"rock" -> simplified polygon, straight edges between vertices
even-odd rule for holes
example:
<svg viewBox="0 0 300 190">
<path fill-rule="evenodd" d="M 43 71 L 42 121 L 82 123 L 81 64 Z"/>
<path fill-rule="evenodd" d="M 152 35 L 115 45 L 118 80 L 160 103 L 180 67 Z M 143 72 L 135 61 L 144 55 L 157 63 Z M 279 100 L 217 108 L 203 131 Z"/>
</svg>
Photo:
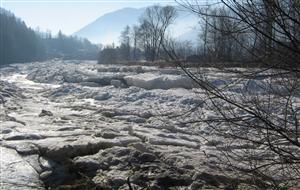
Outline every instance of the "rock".
<svg viewBox="0 0 300 190">
<path fill-rule="evenodd" d="M 33 144 L 30 142 L 25 142 L 21 141 L 17 143 L 14 141 L 7 141 L 5 145 L 6 147 L 14 149 L 20 154 L 23 155 L 28 155 L 37 154 L 39 153 L 39 149 Z"/>
<path fill-rule="evenodd" d="M 127 86 L 125 83 L 120 80 L 111 80 L 111 85 L 115 87 L 116 88 L 126 88 Z"/>
<path fill-rule="evenodd" d="M 99 94 L 95 96 L 94 99 L 100 101 L 106 100 L 110 98 L 111 96 L 109 93 L 105 92 L 103 93 L 97 93 Z"/>
<path fill-rule="evenodd" d="M 151 190 L 161 190 L 162 188 L 158 185 L 154 183 L 150 185 L 148 189 Z"/>
<path fill-rule="evenodd" d="M 196 168 L 194 166 L 189 164 L 186 164 L 182 166 L 182 168 L 190 170 L 194 170 Z"/>
<path fill-rule="evenodd" d="M 117 138 L 115 138 L 119 141 L 122 146 L 126 146 L 126 147 L 130 144 L 132 143 L 141 142 L 141 139 L 137 137 L 133 136 L 121 136 Z"/>
<path fill-rule="evenodd" d="M 22 89 L 21 89 L 12 83 L 6 81 L 0 80 L 0 104 L 2 104 L 6 102 L 10 99 L 14 99 L 20 97 L 25 97 L 22 94 Z"/>
<path fill-rule="evenodd" d="M 96 153 L 101 149 L 109 148 L 115 146 L 122 146 L 122 142 L 119 141 L 114 139 L 109 139 L 97 138 L 88 137 L 84 138 L 81 138 L 77 140 L 72 142 L 67 141 L 58 142 L 54 140 L 52 141 L 48 140 L 43 142 L 37 142 L 37 144 L 36 144 L 43 155 L 54 160 L 55 161 L 63 160 L 64 159 Z"/>
<path fill-rule="evenodd" d="M 265 82 L 260 80 L 248 79 L 243 89 L 242 90 L 246 91 L 244 92 L 257 93 L 265 93 L 268 89 L 269 88 Z"/>
<path fill-rule="evenodd" d="M 90 77 L 86 79 L 82 82 L 92 82 L 97 83 L 97 84 L 102 86 L 107 85 L 109 85 L 111 80 L 109 78 L 101 77 Z"/>
<path fill-rule="evenodd" d="M 193 182 L 190 186 L 190 188 L 188 189 L 193 190 L 197 190 L 202 189 L 203 185 L 203 183 L 199 182 Z"/>
<path fill-rule="evenodd" d="M 7 134 L 12 132 L 12 129 L 8 129 L 2 128 L 1 130 L 0 128 L 1 134 Z"/>
<path fill-rule="evenodd" d="M 99 186 L 103 188 L 100 189 L 118 189 L 123 185 L 126 183 L 126 179 L 128 174 L 128 172 L 124 171 L 118 171 L 110 170 L 112 171 L 100 172 L 93 178 L 93 182 Z"/>
<path fill-rule="evenodd" d="M 52 175 L 52 171 L 45 171 L 40 174 L 40 178 L 43 180 L 47 180 L 47 178 L 48 178 Z"/>
<path fill-rule="evenodd" d="M 41 166 L 43 170 L 50 170 L 54 168 L 54 167 L 58 164 L 53 161 L 42 156 L 40 158 L 39 156 L 39 160 L 40 166 Z"/>
<path fill-rule="evenodd" d="M 45 110 L 43 109 L 39 115 L 39 117 L 49 116 L 53 116 L 53 113 L 50 111 Z"/>
<path fill-rule="evenodd" d="M 180 104 L 187 105 L 192 105 L 202 107 L 204 102 L 203 100 L 195 98 L 182 98 L 179 102 Z"/>
<path fill-rule="evenodd" d="M 16 67 L 6 66 L 8 67 L 5 67 L 1 68 L 1 72 L 5 74 L 13 73 L 18 71 L 19 69 Z"/>
<path fill-rule="evenodd" d="M 152 184 L 152 189 L 160 189 L 178 186 L 189 186 L 192 182 L 191 177 L 190 177 L 170 168 L 165 164 L 161 162 L 154 154 L 148 153 L 142 153 L 132 148 L 122 147 L 113 147 L 104 150 L 94 155 L 82 157 L 83 158 L 76 158 L 74 162 L 77 163 L 80 168 L 86 168 L 85 171 L 92 170 L 95 172 L 97 169 L 96 176 L 92 179 L 95 183 L 102 187 L 112 187 L 116 189 L 125 184 L 128 177 L 132 186 L 141 187 L 149 187 L 149 184 Z M 135 171 L 133 176 L 130 171 Z M 105 165 L 105 167 L 99 167 Z"/>
<path fill-rule="evenodd" d="M 140 66 L 123 66 L 125 67 L 121 67 L 119 70 L 119 72 L 129 72 L 138 73 L 142 73 L 143 72 L 143 68 Z"/>
<path fill-rule="evenodd" d="M 182 175 L 177 175 L 167 172 L 166 173 L 160 174 L 156 177 L 156 180 L 158 185 L 163 187 L 167 187 L 182 186 L 189 186 L 192 182 L 192 181 L 191 177 Z"/>
<path fill-rule="evenodd" d="M 34 154 L 32 155 L 24 156 L 23 158 L 35 169 L 36 172 L 40 174 L 43 170 L 40 165 L 39 160 L 39 156 L 38 154 Z"/>
<path fill-rule="evenodd" d="M 90 99 L 88 98 L 95 99 L 96 96 L 98 96 L 98 94 L 100 94 L 101 97 L 102 93 L 99 93 L 97 91 L 86 91 L 88 92 L 84 92 L 79 95 L 79 98 Z M 101 99 L 100 97 L 99 99 Z"/>
<path fill-rule="evenodd" d="M 138 123 L 145 123 L 146 121 L 146 119 L 133 115 L 125 115 L 123 116 L 116 116 L 113 118 L 120 120 L 125 120 L 129 122 Z"/>
<path fill-rule="evenodd" d="M 107 169 L 108 166 L 106 164 L 105 166 L 100 164 L 99 163 L 93 156 L 85 156 L 81 157 L 77 157 L 73 160 L 76 167 L 77 168 L 81 171 L 83 171 L 88 172 L 88 173 L 97 171 L 99 169 Z"/>
<path fill-rule="evenodd" d="M 218 88 L 219 87 L 226 85 L 230 83 L 230 81 L 228 81 L 221 79 L 212 79 L 214 80 L 210 81 L 211 84 Z"/>
<path fill-rule="evenodd" d="M 184 146 L 190 148 L 199 149 L 200 145 L 198 143 L 194 142 L 192 142 L 184 140 L 176 139 L 166 138 L 162 138 L 158 137 L 154 138 L 150 137 L 152 138 L 148 138 L 148 142 L 151 144 L 156 145 L 167 145 L 180 146 Z"/>
<path fill-rule="evenodd" d="M 201 180 L 205 182 L 205 184 L 211 185 L 217 187 L 221 185 L 221 184 L 225 185 L 223 184 L 229 184 L 233 183 L 233 180 L 230 179 L 224 176 L 219 175 L 215 175 L 204 172 L 200 173 L 196 173 L 193 177 L 192 179 L 196 181 Z"/>
<path fill-rule="evenodd" d="M 123 80 L 123 76 L 122 75 L 114 74 L 106 74 L 106 75 L 91 77 L 86 78 L 86 79 L 82 81 L 85 82 L 93 82 L 98 84 L 102 86 L 104 86 L 111 85 L 111 81 L 114 80 Z"/>
<path fill-rule="evenodd" d="M 122 135 L 119 134 L 119 132 L 109 129 L 104 129 L 102 130 L 98 133 L 95 134 L 96 137 L 101 137 L 107 139 L 112 139 Z"/>
<path fill-rule="evenodd" d="M 58 186 L 69 180 L 70 181 L 76 177 L 73 176 L 75 175 L 70 172 L 69 171 L 69 166 L 60 165 L 56 167 L 52 170 L 49 170 L 45 171 L 40 174 L 40 177 L 43 181 L 46 187 L 50 186 L 53 187 Z"/>
<path fill-rule="evenodd" d="M 44 188 L 42 183 L 39 179 L 39 175 L 35 169 L 18 154 L 15 150 L 6 148 L 4 147 L 0 147 L 1 149 L 1 189 L 14 190 L 26 189 L 43 190 Z"/>
<path fill-rule="evenodd" d="M 20 133 L 15 132 L 11 133 L 5 136 L 4 139 L 7 140 L 36 140 L 43 139 L 44 137 L 38 134 Z"/>
<path fill-rule="evenodd" d="M 66 120 L 64 121 L 71 120 L 72 120 L 72 117 L 70 116 L 64 115 L 66 116 L 61 116 L 61 118 L 60 116 L 61 120 Z"/>
<path fill-rule="evenodd" d="M 145 182 L 150 181 L 149 177 L 148 176 L 148 175 L 141 171 L 139 172 L 135 172 L 135 174 L 131 176 L 127 179 L 132 184 L 136 184 L 142 186 L 143 186 Z"/>
<path fill-rule="evenodd" d="M 157 159 L 155 155 L 148 153 L 142 153 L 139 157 L 139 159 L 143 162 L 153 162 Z"/>
<path fill-rule="evenodd" d="M 111 72 L 119 72 L 120 68 L 118 67 L 111 67 L 107 66 L 109 67 L 101 67 L 96 70 L 100 73 Z"/>
<path fill-rule="evenodd" d="M 78 83 L 82 82 L 83 79 L 82 78 L 80 75 L 74 73 L 70 73 L 66 72 L 68 73 L 63 74 L 64 82 L 73 83 Z"/>
<path fill-rule="evenodd" d="M 205 143 L 205 145 L 210 146 L 216 146 L 222 144 L 223 144 L 223 142 L 219 140 L 213 139 L 210 140 Z"/>
<path fill-rule="evenodd" d="M 148 147 L 144 146 L 146 145 L 142 143 L 133 143 L 128 146 L 130 146 L 136 149 L 141 152 L 151 153 L 151 152 Z"/>
<path fill-rule="evenodd" d="M 102 111 L 101 114 L 106 117 L 110 117 L 109 118 L 113 117 L 117 115 L 117 113 L 113 111 Z"/>
<path fill-rule="evenodd" d="M 114 188 L 118 188 L 124 184 L 126 183 L 126 179 L 121 178 L 117 177 L 112 179 L 111 178 L 111 183 Z"/>
<path fill-rule="evenodd" d="M 94 87 L 99 87 L 100 85 L 94 82 L 82 82 L 79 84 L 83 86 Z"/>
<path fill-rule="evenodd" d="M 56 98 L 62 96 L 66 96 L 66 95 L 78 93 L 78 94 L 83 93 L 84 93 L 83 89 L 79 87 L 77 87 L 74 85 L 67 84 L 69 85 L 64 85 L 51 91 L 48 96 L 50 96 L 54 98 Z"/>
<path fill-rule="evenodd" d="M 17 122 L 12 121 L 8 121 L 2 122 L 1 120 L 1 129 L 12 129 L 16 128 L 23 127 L 23 125 Z"/>
</svg>

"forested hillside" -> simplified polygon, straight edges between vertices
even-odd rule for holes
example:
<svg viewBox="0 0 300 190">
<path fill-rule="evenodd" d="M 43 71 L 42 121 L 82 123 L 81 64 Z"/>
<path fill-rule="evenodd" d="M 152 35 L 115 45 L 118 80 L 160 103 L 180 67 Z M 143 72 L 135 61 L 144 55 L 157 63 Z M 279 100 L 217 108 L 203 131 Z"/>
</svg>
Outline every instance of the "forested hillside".
<svg viewBox="0 0 300 190">
<path fill-rule="evenodd" d="M 12 13 L 1 8 L 0 13 L 0 37 L 1 41 L 0 56 L 0 65 L 3 65 L 13 63 L 25 62 L 38 61 L 42 60 L 55 58 L 70 59 L 96 59 L 98 51 L 98 47 L 87 40 L 74 37 L 67 36 L 60 32 L 56 35 L 52 37 L 51 32 L 45 33 L 41 32 L 37 32 L 26 26 L 26 25 L 22 20 L 18 18 Z"/>
<path fill-rule="evenodd" d="M 97 58 L 98 51 L 98 46 L 93 44 L 89 41 L 85 39 L 77 38 L 78 37 L 64 35 L 60 30 L 59 33 L 53 37 L 50 33 L 40 33 L 40 35 L 45 46 L 46 50 L 47 58 L 52 58 L 73 59 L 77 59 L 82 60 L 86 59 L 88 60 Z"/>
<path fill-rule="evenodd" d="M 11 63 L 20 62 L 26 62 L 44 59 L 46 55 L 45 54 L 45 49 L 43 43 L 38 35 L 36 35 L 34 31 L 26 26 L 26 24 L 21 20 L 15 17 L 14 14 L 3 9 L 0 9 L 0 37 L 1 41 L 0 46 L 1 44 L 0 53 L 0 65 Z"/>
</svg>

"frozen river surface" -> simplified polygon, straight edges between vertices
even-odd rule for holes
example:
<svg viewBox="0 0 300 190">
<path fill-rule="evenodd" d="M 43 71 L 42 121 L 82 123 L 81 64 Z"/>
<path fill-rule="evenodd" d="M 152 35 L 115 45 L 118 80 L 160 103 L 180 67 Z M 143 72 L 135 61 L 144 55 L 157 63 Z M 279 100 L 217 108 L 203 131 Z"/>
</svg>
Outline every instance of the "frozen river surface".
<svg viewBox="0 0 300 190">
<path fill-rule="evenodd" d="M 227 171 L 220 171 L 215 167 L 216 157 L 213 144 L 220 143 L 214 136 L 210 136 L 209 127 L 195 122 L 186 122 L 197 118 L 197 114 L 204 114 L 190 111 L 195 107 L 202 106 L 204 94 L 194 83 L 179 70 L 172 68 L 163 68 L 138 66 L 98 65 L 94 62 L 66 61 L 56 61 L 38 63 L 16 64 L 0 69 L 0 78 L 6 89 L 14 95 L 6 99 L 6 103 L 1 105 L 0 119 L 1 125 L 1 189 L 72 189 L 129 189 L 129 185 L 139 188 L 160 189 L 219 189 L 223 189 L 231 185 L 231 179 L 222 174 Z M 213 69 L 207 69 L 207 74 L 211 82 L 216 85 L 226 85 L 228 81 L 233 80 L 232 76 L 217 72 Z M 212 117 L 213 113 L 206 111 L 207 118 Z M 212 139 L 214 143 L 207 142 Z"/>
</svg>

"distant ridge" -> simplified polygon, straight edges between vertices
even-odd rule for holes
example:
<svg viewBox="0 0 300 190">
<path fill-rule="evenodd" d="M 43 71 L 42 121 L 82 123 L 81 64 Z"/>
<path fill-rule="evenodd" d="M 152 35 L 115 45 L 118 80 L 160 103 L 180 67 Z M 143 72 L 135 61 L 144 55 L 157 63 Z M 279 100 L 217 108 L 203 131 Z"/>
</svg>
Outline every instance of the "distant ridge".
<svg viewBox="0 0 300 190">
<path fill-rule="evenodd" d="M 92 43 L 113 44 L 111 43 L 119 44 L 119 37 L 121 32 L 126 25 L 132 26 L 139 23 L 139 17 L 143 14 L 147 7 L 144 8 L 125 8 L 121 9 L 105 14 L 94 21 L 73 34 L 77 36 L 89 39 Z M 195 34 L 198 33 L 194 29 L 198 22 L 196 17 L 192 15 L 185 12 L 179 11 L 179 14 L 175 24 L 172 27 L 172 34 L 176 37 L 183 40 L 188 40 L 195 41 L 195 38 L 199 35 Z"/>
<path fill-rule="evenodd" d="M 144 12 L 145 8 L 138 9 L 132 8 L 124 8 L 122 9 L 108 13 L 100 17 L 91 23 L 81 29 L 75 33 L 73 34 L 78 36 L 87 38 L 91 41 L 97 43 L 109 44 L 114 42 L 117 43 L 120 33 L 124 28 L 127 24 L 128 25 L 130 26 L 138 23 L 138 19 L 142 14 Z"/>
</svg>

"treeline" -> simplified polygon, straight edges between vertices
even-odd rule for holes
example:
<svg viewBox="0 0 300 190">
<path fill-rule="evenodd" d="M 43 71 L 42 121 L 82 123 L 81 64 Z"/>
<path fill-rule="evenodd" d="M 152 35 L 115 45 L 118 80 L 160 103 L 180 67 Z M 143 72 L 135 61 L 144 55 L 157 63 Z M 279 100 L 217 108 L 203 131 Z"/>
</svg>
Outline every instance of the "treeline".
<svg viewBox="0 0 300 190">
<path fill-rule="evenodd" d="M 300 4 L 292 0 L 272 1 L 258 0 L 260 1 L 251 1 L 244 3 L 225 3 L 218 5 L 195 1 L 194 4 L 187 1 L 178 1 L 185 10 L 197 15 L 199 19 L 199 25 L 198 38 L 195 42 L 184 41 L 180 41 L 174 38 L 169 28 L 175 21 L 178 13 L 176 8 L 169 6 L 162 7 L 158 6 L 148 7 L 143 15 L 139 18 L 139 24 L 131 27 L 127 26 L 121 34 L 119 46 L 108 46 L 101 51 L 98 59 L 99 63 L 144 60 L 150 61 L 165 60 L 178 60 L 186 62 L 192 62 L 209 65 L 226 63 L 231 66 L 265 66 L 266 63 L 282 61 L 291 63 L 298 54 L 298 48 L 300 26 L 298 21 L 299 15 L 298 9 Z M 193 6 L 196 2 L 197 6 Z"/>
<path fill-rule="evenodd" d="M 120 46 L 111 45 L 104 47 L 100 53 L 99 52 L 98 62 L 102 64 L 109 63 L 120 63 L 125 62 L 145 60 L 151 62 L 157 61 L 168 60 L 169 56 L 164 49 L 172 44 L 172 46 L 176 52 L 182 59 L 186 59 L 192 61 L 197 61 L 201 58 L 197 54 L 197 48 L 194 47 L 191 42 L 187 41 L 177 41 L 171 38 L 169 34 L 169 28 L 174 22 L 178 14 L 176 8 L 171 6 L 167 6 L 163 7 L 159 6 L 151 6 L 146 9 L 144 13 L 139 19 L 138 25 L 130 26 L 126 26 L 120 35 Z"/>
<path fill-rule="evenodd" d="M 45 49 L 42 41 L 39 37 L 34 31 L 26 26 L 24 22 L 17 18 L 11 13 L 5 10 L 0 8 L 0 25 L 1 23 L 0 32 L 0 37 L 1 41 L 0 46 L 1 46 L 0 51 L 0 65 L 11 63 L 22 62 L 27 62 L 44 59 L 46 55 L 45 54 Z"/>
<path fill-rule="evenodd" d="M 295 69 L 299 67 L 298 60 L 299 60 L 300 24 L 300 16 L 299 11 L 300 5 L 299 1 L 289 0 L 273 1 L 265 0 L 249 1 L 229 1 L 231 2 L 222 1 L 218 6 L 212 3 L 204 5 L 200 1 L 196 1 L 197 6 L 193 3 L 181 1 L 183 6 L 188 10 L 198 15 L 202 20 L 201 24 L 202 30 L 200 31 L 201 47 L 200 56 L 204 58 L 208 62 L 231 62 L 240 63 L 241 66 L 258 66 L 272 68 L 288 69 L 292 68 Z"/>
<path fill-rule="evenodd" d="M 60 32 L 54 36 L 49 32 L 43 32 L 35 31 L 28 27 L 26 25 L 23 21 L 15 17 L 13 13 L 0 8 L 0 19 L 1 25 L 0 32 L 1 44 L 0 53 L 0 65 L 3 65 L 13 63 L 20 63 L 25 62 L 38 61 L 55 58 L 70 59 L 97 59 L 97 55 L 99 51 L 98 46 L 91 43 L 87 40 L 65 35 Z"/>
<path fill-rule="evenodd" d="M 70 36 L 64 35 L 60 30 L 57 35 L 53 36 L 50 32 L 38 32 L 39 35 L 42 40 L 44 45 L 46 49 L 46 55 L 48 59 L 51 58 L 74 59 L 79 60 L 85 60 L 92 59 L 96 61 L 99 50 L 98 46 L 93 44 L 89 41 L 86 39 L 82 39 L 75 36 Z"/>
</svg>

